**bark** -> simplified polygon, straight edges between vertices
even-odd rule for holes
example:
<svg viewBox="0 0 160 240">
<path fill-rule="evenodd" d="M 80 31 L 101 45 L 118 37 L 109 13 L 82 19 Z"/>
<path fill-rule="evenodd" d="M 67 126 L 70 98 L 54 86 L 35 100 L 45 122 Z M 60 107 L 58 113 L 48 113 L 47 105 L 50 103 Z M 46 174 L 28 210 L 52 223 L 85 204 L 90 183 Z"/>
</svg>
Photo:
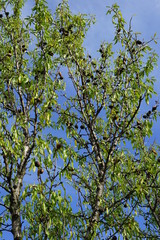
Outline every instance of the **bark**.
<svg viewBox="0 0 160 240">
<path fill-rule="evenodd" d="M 19 193 L 19 189 L 16 190 L 18 191 L 14 190 L 12 191 L 11 196 L 10 208 L 12 223 L 12 233 L 14 237 L 14 240 L 18 240 L 22 239 L 22 232 L 21 228 L 22 222 L 21 224 L 20 209 Z"/>
<path fill-rule="evenodd" d="M 30 148 L 27 146 L 29 139 L 28 141 L 28 136 L 26 136 L 26 144 L 24 148 L 24 157 L 20 165 L 17 165 L 17 174 L 13 183 L 13 186 L 11 186 L 10 206 L 10 210 L 12 223 L 12 232 L 14 239 L 15 240 L 21 240 L 22 238 L 22 225 L 20 211 L 21 203 L 20 198 L 20 194 L 22 186 L 23 178 L 25 174 L 26 169 L 27 161 L 30 156 L 31 153 L 34 146 L 34 142 Z"/>
<path fill-rule="evenodd" d="M 84 239 L 87 240 L 91 240 L 91 239 L 94 234 L 94 225 L 99 221 L 100 209 L 100 200 L 103 194 L 104 187 L 104 183 L 103 181 L 99 183 L 97 190 L 96 200 L 94 206 L 93 211 L 90 222 L 89 226 L 88 226 L 86 234 Z"/>
</svg>

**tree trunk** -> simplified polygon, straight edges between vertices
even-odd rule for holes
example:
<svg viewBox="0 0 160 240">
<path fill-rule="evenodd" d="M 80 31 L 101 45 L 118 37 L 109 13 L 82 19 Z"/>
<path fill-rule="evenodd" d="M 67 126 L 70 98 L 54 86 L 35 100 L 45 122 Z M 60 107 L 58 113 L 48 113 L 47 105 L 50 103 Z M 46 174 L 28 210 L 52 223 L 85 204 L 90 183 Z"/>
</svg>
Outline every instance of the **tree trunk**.
<svg viewBox="0 0 160 240">
<path fill-rule="evenodd" d="M 101 207 L 100 205 L 101 201 L 100 201 L 103 195 L 104 187 L 104 181 L 105 171 L 106 167 L 104 162 L 102 156 L 97 139 L 96 135 L 93 128 L 91 126 L 90 133 L 91 137 L 94 148 L 96 158 L 95 156 L 95 158 L 99 168 L 98 180 L 97 182 L 99 183 L 97 187 L 96 197 L 94 201 L 94 204 L 92 208 L 92 214 L 90 220 L 89 226 L 87 228 L 86 234 L 84 239 L 86 240 L 90 240 L 94 236 L 95 230 L 94 228 L 96 223 L 99 221 L 100 211 Z"/>
<path fill-rule="evenodd" d="M 11 205 L 10 209 L 12 221 L 12 231 L 14 238 L 14 240 L 21 240 L 22 238 L 21 226 L 20 209 L 20 203 L 18 199 L 17 198 L 14 193 L 12 193 L 11 198 Z"/>
<path fill-rule="evenodd" d="M 10 205 L 10 209 L 12 224 L 12 232 L 14 239 L 15 240 L 21 240 L 22 238 L 22 233 L 21 226 L 22 226 L 20 214 L 20 204 L 21 206 L 20 199 L 20 190 L 22 186 L 22 178 L 24 177 L 19 177 L 17 183 L 12 187 L 11 192 Z"/>
<path fill-rule="evenodd" d="M 104 186 L 104 181 L 103 181 L 99 183 L 97 190 L 96 198 L 94 208 L 92 210 L 93 212 L 91 218 L 90 223 L 87 229 L 86 235 L 85 236 L 85 240 L 90 240 L 94 234 L 95 233 L 94 229 L 94 225 L 99 221 L 100 209 L 100 200 L 103 194 Z"/>
</svg>

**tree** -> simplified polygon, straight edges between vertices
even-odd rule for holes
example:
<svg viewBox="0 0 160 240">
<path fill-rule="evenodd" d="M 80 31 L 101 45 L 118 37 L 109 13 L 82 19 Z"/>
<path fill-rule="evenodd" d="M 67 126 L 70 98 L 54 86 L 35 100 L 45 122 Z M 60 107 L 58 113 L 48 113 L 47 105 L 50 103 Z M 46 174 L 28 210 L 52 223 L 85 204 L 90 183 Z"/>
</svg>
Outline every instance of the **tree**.
<svg viewBox="0 0 160 240">
<path fill-rule="evenodd" d="M 75 15 L 71 13 L 68 3 L 64 0 L 58 6 L 54 15 L 51 14 L 44 0 L 36 0 L 30 16 L 24 19 L 22 17 L 23 0 L 5 0 L 0 3 L 0 8 L 3 13 L 0 17 L 1 40 L 0 45 L 0 118 L 1 130 L 0 137 L 1 163 L 0 182 L 1 192 L 1 216 L 0 220 L 1 234 L 5 231 L 11 232 L 15 240 L 22 239 L 114 239 L 121 235 L 126 239 L 157 239 L 160 234 L 160 216 L 159 212 L 160 196 L 159 146 L 155 143 L 150 146 L 146 145 L 146 139 L 151 137 L 153 121 L 157 119 L 157 113 L 158 102 L 142 116 L 138 113 L 143 102 L 148 103 L 154 92 L 154 78 L 150 75 L 157 61 L 157 55 L 148 44 L 155 40 L 155 36 L 148 42 L 141 42 L 138 38 L 138 34 L 133 32 L 131 22 L 128 28 L 117 4 L 108 8 L 107 14 L 112 14 L 112 19 L 115 30 L 115 37 L 112 43 L 102 43 L 98 51 L 99 55 L 97 59 L 86 53 L 83 44 L 86 32 L 95 19 L 83 14 Z M 70 84 L 72 88 L 72 95 L 65 90 L 65 84 Z M 118 53 L 114 51 L 113 42 L 118 48 Z M 65 77 L 60 73 L 65 71 Z M 139 224 L 141 217 L 143 224 Z M 7 11 L 8 7 L 12 10 Z"/>
</svg>

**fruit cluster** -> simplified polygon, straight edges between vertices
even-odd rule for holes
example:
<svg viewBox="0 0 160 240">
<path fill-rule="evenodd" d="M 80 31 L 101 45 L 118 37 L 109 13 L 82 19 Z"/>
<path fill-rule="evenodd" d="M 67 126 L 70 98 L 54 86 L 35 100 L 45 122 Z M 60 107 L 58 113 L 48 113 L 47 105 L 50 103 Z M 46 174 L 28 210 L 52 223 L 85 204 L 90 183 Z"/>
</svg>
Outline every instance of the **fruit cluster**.
<svg viewBox="0 0 160 240">
<path fill-rule="evenodd" d="M 37 175 L 40 176 L 38 175 L 43 174 L 44 171 L 43 168 L 40 168 L 40 162 L 39 161 L 35 161 L 35 165 L 38 169 L 38 171 Z"/>
</svg>

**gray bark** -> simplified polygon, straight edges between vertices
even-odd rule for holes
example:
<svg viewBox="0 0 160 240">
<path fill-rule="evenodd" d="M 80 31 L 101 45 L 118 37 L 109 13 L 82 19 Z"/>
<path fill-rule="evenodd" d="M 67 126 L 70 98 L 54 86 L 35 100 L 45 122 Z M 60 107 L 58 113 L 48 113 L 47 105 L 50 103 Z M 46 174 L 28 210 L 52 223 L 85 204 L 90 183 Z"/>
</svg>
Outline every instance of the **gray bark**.
<svg viewBox="0 0 160 240">
<path fill-rule="evenodd" d="M 10 203 L 10 210 L 12 222 L 12 232 L 14 239 L 14 240 L 18 240 L 22 239 L 22 232 L 21 228 L 22 222 L 21 224 L 20 209 L 20 199 L 19 201 L 20 194 L 20 190 L 22 181 L 19 181 L 19 182 L 16 186 L 16 189 L 14 189 L 15 187 L 15 185 L 13 189 L 12 188 Z"/>
</svg>

